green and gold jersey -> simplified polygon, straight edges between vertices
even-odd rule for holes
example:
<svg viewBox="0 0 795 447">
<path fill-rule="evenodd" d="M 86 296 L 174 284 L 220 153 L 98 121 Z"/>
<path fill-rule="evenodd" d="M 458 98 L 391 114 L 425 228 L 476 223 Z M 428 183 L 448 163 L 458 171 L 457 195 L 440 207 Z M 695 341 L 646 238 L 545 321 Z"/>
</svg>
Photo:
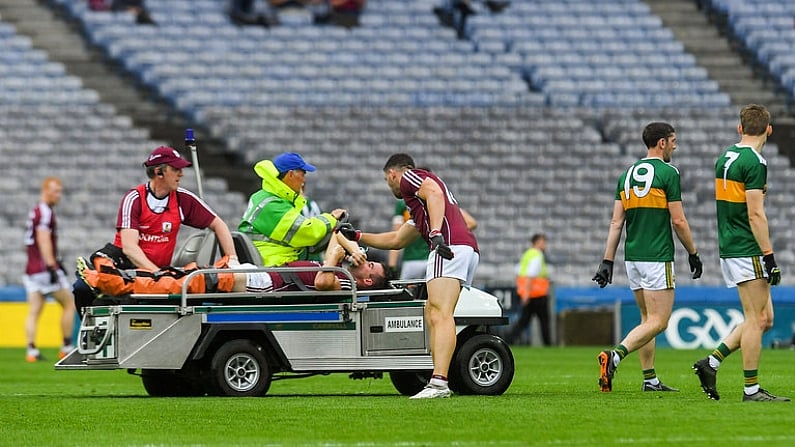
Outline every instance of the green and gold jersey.
<svg viewBox="0 0 795 447">
<path fill-rule="evenodd" d="M 427 260 L 430 252 L 428 245 L 423 238 L 420 237 L 404 248 L 402 261 Z M 410 215 L 404 200 L 398 199 L 395 207 L 394 216 L 401 216 L 404 223 L 410 219 Z"/>
<path fill-rule="evenodd" d="M 621 201 L 626 214 L 625 261 L 669 262 L 674 260 L 674 248 L 668 203 L 681 200 L 680 178 L 678 169 L 658 158 L 644 158 L 632 165 L 619 179 L 614 199 Z"/>
<path fill-rule="evenodd" d="M 764 192 L 766 188 L 767 164 L 762 155 L 749 146 L 740 146 L 734 145 L 726 150 L 716 161 L 716 177 L 715 182 L 719 248 L 720 258 L 727 258 L 761 256 L 762 252 L 751 230 L 745 194 L 747 190 L 760 190 Z"/>
</svg>

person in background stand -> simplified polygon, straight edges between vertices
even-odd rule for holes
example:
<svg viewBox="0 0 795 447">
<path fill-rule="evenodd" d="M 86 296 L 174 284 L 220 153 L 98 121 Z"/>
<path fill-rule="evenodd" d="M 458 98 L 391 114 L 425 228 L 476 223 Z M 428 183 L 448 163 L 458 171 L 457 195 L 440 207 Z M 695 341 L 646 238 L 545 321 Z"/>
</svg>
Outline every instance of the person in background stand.
<svg viewBox="0 0 795 447">
<path fill-rule="evenodd" d="M 56 177 L 47 177 L 42 181 L 40 200 L 30 212 L 28 216 L 24 238 L 28 259 L 23 280 L 27 295 L 29 310 L 25 325 L 27 344 L 26 361 L 33 362 L 45 360 L 35 343 L 38 322 L 48 295 L 52 296 L 61 306 L 63 310 L 61 321 L 63 344 L 59 353 L 59 358 L 65 357 L 74 347 L 72 343 L 72 335 L 75 316 L 75 305 L 63 267 L 58 259 L 56 218 L 52 208 L 60 202 L 63 188 L 61 180 Z"/>
<path fill-rule="evenodd" d="M 550 283 L 548 276 L 545 253 L 547 239 L 545 235 L 539 233 L 533 235 L 531 239 L 532 246 L 524 254 L 517 269 L 516 290 L 523 306 L 520 318 L 509 331 L 507 341 L 512 344 L 521 334 L 530 321 L 533 315 L 537 315 L 539 322 L 544 346 L 551 346 L 550 326 L 549 297 L 548 299 Z"/>
</svg>

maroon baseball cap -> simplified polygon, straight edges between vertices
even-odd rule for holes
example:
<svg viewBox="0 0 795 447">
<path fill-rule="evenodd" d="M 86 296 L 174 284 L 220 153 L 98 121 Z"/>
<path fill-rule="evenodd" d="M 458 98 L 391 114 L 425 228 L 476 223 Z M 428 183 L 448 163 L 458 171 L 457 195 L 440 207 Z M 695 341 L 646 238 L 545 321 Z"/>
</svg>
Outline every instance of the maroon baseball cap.
<svg viewBox="0 0 795 447">
<path fill-rule="evenodd" d="M 181 169 L 192 166 L 192 163 L 181 157 L 181 155 L 173 148 L 166 146 L 160 146 L 152 152 L 144 163 L 144 166 L 150 167 L 163 164 L 167 164 L 176 169 Z"/>
</svg>

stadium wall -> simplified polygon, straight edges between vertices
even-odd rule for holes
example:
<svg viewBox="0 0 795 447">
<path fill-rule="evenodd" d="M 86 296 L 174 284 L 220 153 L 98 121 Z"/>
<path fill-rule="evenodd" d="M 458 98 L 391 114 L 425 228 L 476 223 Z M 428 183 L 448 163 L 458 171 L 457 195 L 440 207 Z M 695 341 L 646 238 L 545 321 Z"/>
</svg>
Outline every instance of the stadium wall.
<svg viewBox="0 0 795 447">
<path fill-rule="evenodd" d="M 728 334 L 732 327 L 744 319 L 736 290 L 722 287 L 677 287 L 674 309 L 668 329 L 657 338 L 657 347 L 673 347 L 679 349 L 713 349 Z M 554 312 L 558 317 L 568 313 L 584 312 L 583 316 L 599 326 L 604 325 L 604 319 L 599 319 L 598 315 L 611 314 L 614 323 L 612 340 L 602 340 L 600 336 L 587 332 L 594 331 L 604 332 L 604 328 L 586 324 L 577 328 L 579 339 L 589 340 L 591 344 L 615 343 L 641 321 L 632 293 L 628 288 L 620 287 L 601 289 L 593 287 L 559 287 L 554 289 Z M 25 346 L 24 323 L 28 308 L 23 287 L 11 286 L 0 288 L 0 327 L 5 328 L 0 339 L 0 347 L 21 347 Z M 775 311 L 774 327 L 763 337 L 763 346 L 770 346 L 776 343 L 789 344 L 795 334 L 795 287 L 773 287 L 771 292 Z M 36 343 L 43 347 L 57 347 L 61 344 L 60 325 L 61 310 L 57 303 L 48 300 L 40 320 Z M 498 286 L 487 289 L 499 298 L 511 322 L 517 319 L 521 308 L 511 286 Z"/>
<path fill-rule="evenodd" d="M 640 322 L 640 316 L 631 291 L 626 287 L 610 287 L 603 289 L 595 287 L 556 287 L 553 292 L 554 312 L 559 318 L 553 320 L 559 327 L 557 332 L 559 344 L 576 344 L 592 345 L 615 344 Z M 677 287 L 674 308 L 667 330 L 657 338 L 657 347 L 673 347 L 679 349 L 714 349 L 735 325 L 743 321 L 743 315 L 736 289 L 721 287 L 686 287 Z M 774 325 L 763 337 L 763 346 L 770 346 L 775 343 L 790 344 L 795 334 L 795 287 L 778 287 L 771 288 L 775 314 Z M 498 297 L 512 322 L 518 319 L 521 309 L 518 299 L 513 292 L 513 285 L 487 288 L 489 292 Z M 613 328 L 605 335 L 604 325 L 611 321 Z M 568 321 L 566 316 L 576 316 Z M 603 318 L 607 314 L 611 316 L 607 319 Z"/>
</svg>

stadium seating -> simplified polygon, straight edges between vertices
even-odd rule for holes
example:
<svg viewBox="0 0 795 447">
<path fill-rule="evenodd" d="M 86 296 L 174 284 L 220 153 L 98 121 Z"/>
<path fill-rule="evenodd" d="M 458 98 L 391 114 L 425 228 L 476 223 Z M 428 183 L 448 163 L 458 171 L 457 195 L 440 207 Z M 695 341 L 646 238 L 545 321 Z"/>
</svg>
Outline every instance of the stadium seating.
<svg viewBox="0 0 795 447">
<path fill-rule="evenodd" d="M 769 73 L 790 101 L 795 101 L 795 56 L 791 50 L 795 45 L 795 3 L 785 0 L 750 0 L 746 1 L 726 0 L 708 0 L 704 2 L 711 8 L 727 18 L 728 31 L 748 53 L 749 59 L 754 60 L 762 73 Z"/>
<path fill-rule="evenodd" d="M 651 14 L 648 6 L 637 0 L 567 0 L 560 2 L 516 2 L 510 9 L 510 14 L 478 14 L 467 21 L 467 33 L 478 48 L 495 49 L 504 48 L 517 62 L 513 68 L 519 70 L 528 81 L 532 90 L 544 93 L 549 106 L 565 107 L 580 106 L 596 108 L 631 107 L 717 107 L 729 105 L 729 97 L 718 89 L 717 83 L 709 79 L 705 69 L 697 66 L 695 58 L 684 51 L 683 45 L 675 40 L 671 31 L 662 26 L 661 20 Z"/>
<path fill-rule="evenodd" d="M 5 203 L 0 208 L 0 224 L 4 229 L 0 235 L 0 285 L 20 284 L 26 260 L 23 235 L 27 215 L 38 199 L 41 180 L 48 175 L 58 176 L 64 181 L 64 196 L 56 211 L 59 227 L 59 244 L 66 268 L 71 269 L 75 256 L 86 255 L 112 238 L 120 197 L 129 189 L 145 179 L 141 163 L 152 149 L 163 143 L 151 140 L 147 131 L 133 126 L 130 118 L 117 114 L 111 106 L 101 103 L 96 92 L 83 88 L 80 79 L 65 74 L 64 66 L 50 61 L 42 51 L 33 49 L 29 38 L 18 35 L 13 25 L 0 21 L 0 155 L 6 166 L 0 184 L 0 195 Z M 225 180 L 212 179 L 204 182 L 207 200 L 228 223 L 236 224 L 245 205 L 244 196 L 227 191 Z M 189 168 L 182 183 L 189 188 L 195 187 L 194 173 Z"/>
<path fill-rule="evenodd" d="M 439 26 L 431 11 L 437 0 L 370 0 L 359 27 L 351 29 L 317 26 L 298 15 L 271 29 L 233 26 L 225 17 L 221 1 L 163 0 L 149 3 L 158 27 L 136 26 L 129 15 L 89 12 L 82 1 L 59 0 L 83 25 L 87 38 L 186 115 L 202 124 L 250 164 L 285 150 L 301 151 L 320 171 L 307 176 L 307 193 L 325 208 L 348 207 L 356 224 L 373 231 L 389 229 L 393 202 L 379 171 L 389 153 L 407 152 L 445 178 L 461 204 L 478 219 L 481 260 L 477 280 L 512 279 L 513 266 L 535 231 L 548 232 L 554 280 L 561 285 L 587 285 L 602 254 L 616 180 L 621 171 L 645 153 L 640 137 L 641 128 L 651 120 L 669 120 L 678 130 L 680 144 L 673 160 L 682 173 L 685 208 L 707 268 L 701 284 L 720 284 L 715 237 L 712 168 L 717 151 L 735 141 L 736 112 L 728 98 L 641 0 L 517 1 L 499 15 L 483 11 L 470 18 L 463 41 L 450 29 Z M 774 192 L 786 190 L 795 172 L 771 144 L 766 153 L 770 159 L 771 195 L 770 220 L 781 263 L 795 261 L 788 243 L 790 210 Z M 686 284 L 686 254 L 679 250 L 680 283 Z M 619 285 L 627 282 L 619 262 L 614 278 Z"/>
</svg>

